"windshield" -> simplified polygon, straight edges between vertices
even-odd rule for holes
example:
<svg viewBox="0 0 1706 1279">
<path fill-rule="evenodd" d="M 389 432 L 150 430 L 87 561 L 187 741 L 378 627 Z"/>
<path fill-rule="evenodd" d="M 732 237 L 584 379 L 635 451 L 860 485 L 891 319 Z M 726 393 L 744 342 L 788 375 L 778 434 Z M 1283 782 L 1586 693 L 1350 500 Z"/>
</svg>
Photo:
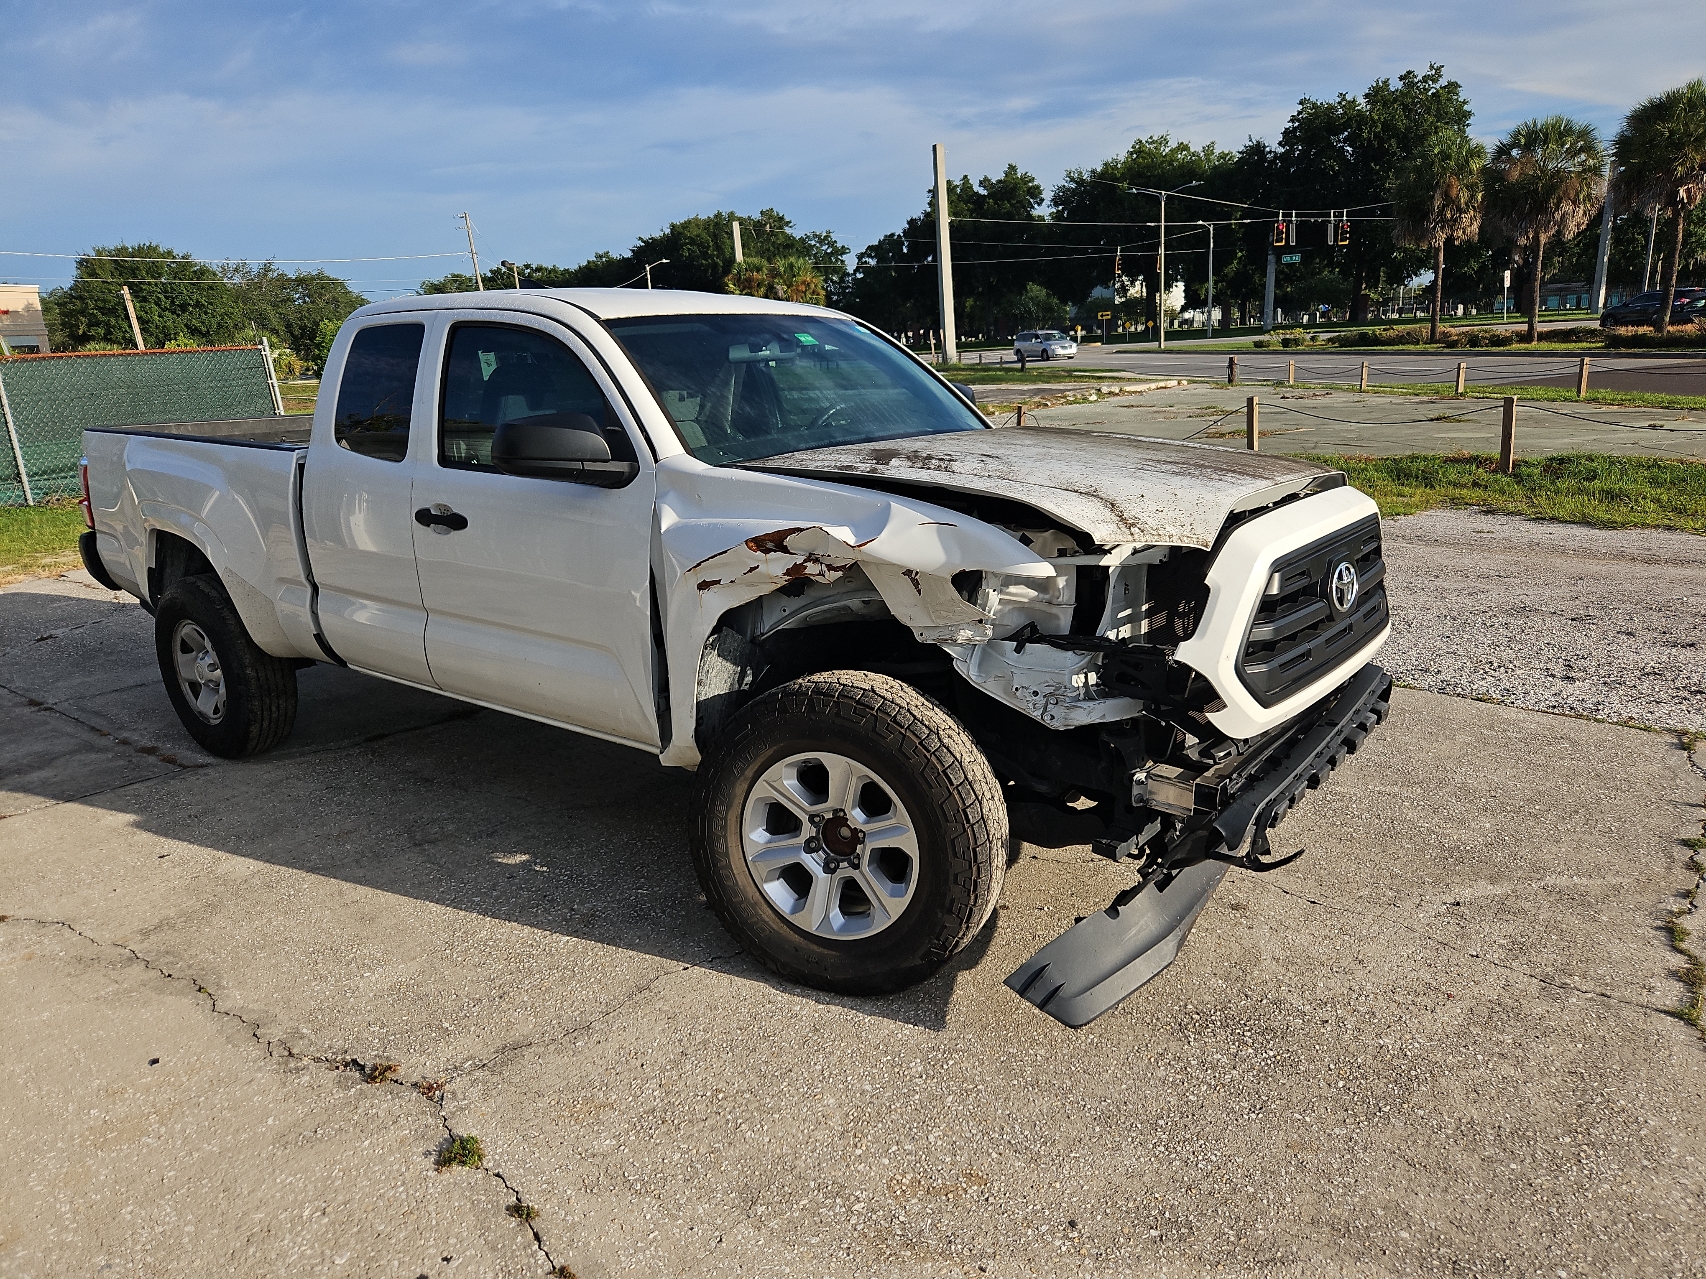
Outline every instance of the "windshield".
<svg viewBox="0 0 1706 1279">
<path fill-rule="evenodd" d="M 1057 331 L 1045 331 L 1038 334 L 1038 339 L 1044 341 L 1063 341 L 1068 340 L 1065 334 Z"/>
<path fill-rule="evenodd" d="M 986 424 L 964 401 L 899 350 L 853 320 L 813 315 L 682 315 L 610 320 L 607 326 L 652 385 L 690 452 L 712 464 L 761 459 L 802 449 L 979 429 Z"/>
</svg>

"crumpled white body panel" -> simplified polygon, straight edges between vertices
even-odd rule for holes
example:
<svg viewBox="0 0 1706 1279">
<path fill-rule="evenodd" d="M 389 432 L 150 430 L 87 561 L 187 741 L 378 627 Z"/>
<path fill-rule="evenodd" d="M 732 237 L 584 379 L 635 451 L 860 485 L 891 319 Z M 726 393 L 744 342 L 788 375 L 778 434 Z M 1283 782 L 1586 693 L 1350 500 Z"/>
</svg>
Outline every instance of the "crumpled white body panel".
<svg viewBox="0 0 1706 1279">
<path fill-rule="evenodd" d="M 893 614 L 925 642 L 978 642 L 989 637 L 989 617 L 960 597 L 948 578 L 966 568 L 1018 576 L 1053 577 L 1057 570 L 1008 533 L 958 512 L 874 490 L 708 465 L 688 456 L 663 459 L 657 468 L 658 545 L 653 556 L 666 596 L 666 657 L 671 694 L 671 742 L 660 758 L 664 764 L 693 767 L 700 757 L 694 737 L 697 674 L 704 643 L 724 612 L 800 579 L 832 583 L 856 563 L 861 566 Z"/>
</svg>

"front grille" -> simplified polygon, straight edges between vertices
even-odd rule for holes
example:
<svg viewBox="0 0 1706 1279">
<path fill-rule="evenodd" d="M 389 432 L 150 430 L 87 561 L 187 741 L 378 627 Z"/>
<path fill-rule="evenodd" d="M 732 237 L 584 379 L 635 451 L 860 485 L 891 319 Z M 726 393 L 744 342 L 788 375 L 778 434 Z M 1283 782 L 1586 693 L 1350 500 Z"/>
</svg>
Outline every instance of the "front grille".
<svg viewBox="0 0 1706 1279">
<path fill-rule="evenodd" d="M 1250 625 L 1237 667 L 1241 680 L 1262 705 L 1270 706 L 1331 670 L 1357 652 L 1387 624 L 1388 610 L 1378 516 L 1367 519 L 1275 561 Z M 1332 574 L 1345 561 L 1355 568 L 1357 591 L 1349 611 L 1338 610 L 1332 596 Z"/>
</svg>

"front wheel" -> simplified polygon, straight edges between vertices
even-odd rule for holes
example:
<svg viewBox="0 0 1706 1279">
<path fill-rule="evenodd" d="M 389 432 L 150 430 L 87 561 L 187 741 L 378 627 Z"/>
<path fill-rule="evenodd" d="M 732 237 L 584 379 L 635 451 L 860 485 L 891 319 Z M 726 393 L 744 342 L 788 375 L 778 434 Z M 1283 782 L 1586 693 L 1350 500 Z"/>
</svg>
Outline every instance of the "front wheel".
<svg viewBox="0 0 1706 1279">
<path fill-rule="evenodd" d="M 709 903 L 733 936 L 760 961 L 785 978 L 845 994 L 886 994 L 929 976 L 974 937 L 994 909 L 1005 867 L 1007 820 L 1003 794 L 983 755 L 966 730 L 939 705 L 892 677 L 846 670 L 804 677 L 760 697 L 737 715 L 698 772 L 691 852 Z"/>
<path fill-rule="evenodd" d="M 156 645 L 158 662 L 170 701 L 187 731 L 202 748 L 219 757 L 239 758 L 267 750 L 285 738 L 292 729 L 298 704 L 294 663 L 267 654 L 254 643 L 217 579 L 199 574 L 179 580 L 162 596 L 156 609 Z"/>
</svg>

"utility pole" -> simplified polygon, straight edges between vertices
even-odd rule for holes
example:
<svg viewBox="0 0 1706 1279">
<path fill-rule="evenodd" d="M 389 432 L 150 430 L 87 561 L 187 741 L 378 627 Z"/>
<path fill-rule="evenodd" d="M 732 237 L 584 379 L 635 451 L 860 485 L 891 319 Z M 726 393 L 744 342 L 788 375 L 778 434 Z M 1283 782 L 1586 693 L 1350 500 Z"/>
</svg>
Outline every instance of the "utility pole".
<svg viewBox="0 0 1706 1279">
<path fill-rule="evenodd" d="M 130 291 L 126 284 L 121 289 L 121 293 L 134 337 L 136 349 L 141 352 L 146 349 Z"/>
<path fill-rule="evenodd" d="M 1159 198 L 1160 208 L 1158 254 L 1157 336 L 1159 350 L 1165 350 L 1165 307 L 1168 294 L 1165 274 L 1166 194 L 1162 192 Z"/>
<path fill-rule="evenodd" d="M 741 225 L 738 219 L 731 219 L 734 260 L 737 265 L 744 261 L 741 234 Z"/>
<path fill-rule="evenodd" d="M 1649 290 L 1653 256 L 1655 244 L 1658 207 L 1655 203 L 1652 213 L 1646 255 L 1646 264 L 1644 269 L 1642 289 L 1643 293 Z"/>
<path fill-rule="evenodd" d="M 474 238 L 474 230 L 469 213 L 465 211 L 459 215 L 465 226 L 476 286 L 478 291 L 484 291 Z"/>
<path fill-rule="evenodd" d="M 944 144 L 936 143 L 933 147 L 940 312 L 943 342 L 942 355 L 944 363 L 956 363 L 957 359 L 950 239 L 950 221 L 948 205 L 948 192 Z"/>
<path fill-rule="evenodd" d="M 1213 338 L 1214 315 L 1212 287 L 1213 276 L 1214 234 L 1214 223 L 1205 223 L 1209 235 L 1206 295 L 1206 338 Z"/>
<path fill-rule="evenodd" d="M 1273 323 L 1276 265 L 1276 255 L 1270 246 L 1267 259 L 1266 280 L 1264 294 L 1262 329 L 1264 333 L 1271 331 Z"/>
<path fill-rule="evenodd" d="M 1591 310 L 1596 314 L 1604 310 L 1606 292 L 1611 232 L 1614 218 L 1612 191 L 1608 181 L 1604 201 L 1600 234 L 1590 301 Z"/>
</svg>

